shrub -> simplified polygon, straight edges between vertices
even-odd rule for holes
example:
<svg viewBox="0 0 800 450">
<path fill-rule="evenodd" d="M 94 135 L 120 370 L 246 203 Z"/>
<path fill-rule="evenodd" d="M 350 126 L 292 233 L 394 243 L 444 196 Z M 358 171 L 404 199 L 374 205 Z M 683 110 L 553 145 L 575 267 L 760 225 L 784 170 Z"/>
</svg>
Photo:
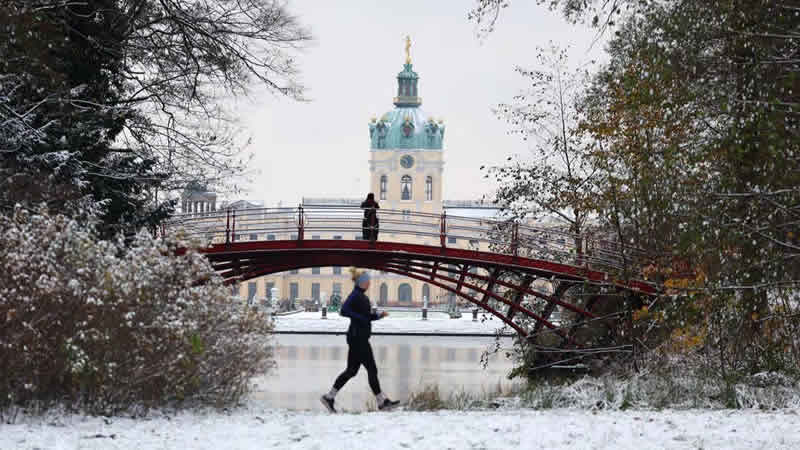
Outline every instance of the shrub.
<svg viewBox="0 0 800 450">
<path fill-rule="evenodd" d="M 564 382 L 541 381 L 530 385 L 529 389 L 520 396 L 521 406 L 538 409 L 565 408 L 622 410 L 632 408 L 636 409 L 689 408 L 739 408 L 768 409 L 783 408 L 796 409 L 800 404 L 800 384 L 784 375 L 773 373 L 762 373 L 734 385 L 733 389 L 706 377 L 702 373 L 685 366 L 685 361 L 679 361 L 655 371 L 642 372 L 631 376 L 605 375 L 597 377 L 586 376 Z"/>
<path fill-rule="evenodd" d="M 141 233 L 128 242 L 97 240 L 91 230 L 67 217 L 42 210 L 31 213 L 17 207 L 12 217 L 0 217 L 0 318 L 0 411 L 11 406 L 57 403 L 98 413 L 111 413 L 129 409 L 200 403 L 222 405 L 237 401 L 247 391 L 251 377 L 267 370 L 273 358 L 268 339 L 272 324 L 262 313 L 240 306 L 204 257 L 192 249 L 192 245 L 176 236 L 159 239 Z M 190 248 L 183 254 L 176 257 L 177 248 Z"/>
<path fill-rule="evenodd" d="M 444 409 L 446 408 L 446 402 L 441 397 L 438 386 L 426 385 L 421 391 L 412 393 L 410 394 L 408 402 L 408 408 L 412 410 L 421 411 L 430 411 Z"/>
<path fill-rule="evenodd" d="M 454 410 L 469 410 L 495 408 L 514 400 L 521 391 L 521 385 L 517 384 L 504 386 L 500 383 L 492 390 L 485 390 L 481 393 L 475 393 L 462 389 L 453 391 L 447 396 L 442 396 L 438 385 L 428 385 L 422 386 L 421 390 L 411 393 L 406 408 L 410 410 L 419 411 Z"/>
</svg>

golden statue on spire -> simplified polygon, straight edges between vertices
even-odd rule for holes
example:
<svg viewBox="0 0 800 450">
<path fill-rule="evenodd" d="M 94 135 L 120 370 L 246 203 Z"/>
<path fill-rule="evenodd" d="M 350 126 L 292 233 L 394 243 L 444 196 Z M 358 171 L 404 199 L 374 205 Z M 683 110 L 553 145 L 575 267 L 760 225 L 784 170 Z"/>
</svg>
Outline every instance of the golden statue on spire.
<svg viewBox="0 0 800 450">
<path fill-rule="evenodd" d="M 411 40 L 410 36 L 407 35 L 405 41 L 406 65 L 407 64 L 411 64 L 411 58 L 410 54 Z"/>
</svg>

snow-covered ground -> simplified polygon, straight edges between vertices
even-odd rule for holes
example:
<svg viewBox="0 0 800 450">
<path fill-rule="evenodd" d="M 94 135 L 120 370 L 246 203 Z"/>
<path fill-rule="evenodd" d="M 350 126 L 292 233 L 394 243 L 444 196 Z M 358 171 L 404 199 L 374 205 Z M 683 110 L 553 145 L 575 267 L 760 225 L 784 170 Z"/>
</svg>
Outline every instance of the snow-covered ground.
<svg viewBox="0 0 800 450">
<path fill-rule="evenodd" d="M 269 410 L 250 407 L 227 413 L 182 413 L 168 417 L 162 416 L 140 419 L 64 416 L 43 419 L 23 417 L 14 425 L 0 425 L 0 448 L 5 450 L 18 449 L 129 449 L 134 450 L 201 449 L 217 450 L 230 449 L 410 449 L 587 449 L 591 448 L 628 449 L 800 449 L 800 416 L 797 411 L 764 412 L 750 410 L 660 411 L 510 410 L 459 412 L 408 412 L 404 411 L 330 415 L 326 413 Z"/>
<path fill-rule="evenodd" d="M 467 312 L 459 319 L 430 319 L 424 321 L 418 318 L 397 318 L 392 316 L 393 312 L 389 311 L 389 317 L 373 322 L 373 334 L 385 333 L 440 334 L 460 334 L 493 335 L 497 329 L 502 328 L 503 324 L 500 320 L 489 315 L 478 314 L 478 321 L 473 321 L 471 313 Z M 303 312 L 295 314 L 275 317 L 275 332 L 346 332 L 350 319 L 341 316 L 337 313 L 329 313 L 326 319 L 321 319 L 321 312 Z"/>
<path fill-rule="evenodd" d="M 44 417 L 21 416 L 9 424 L 0 424 L 0 450 L 31 450 L 124 449 L 129 450 L 204 449 L 214 450 L 235 449 L 414 449 L 576 449 L 771 449 L 800 450 L 800 408 L 771 411 L 747 410 L 606 410 L 560 409 L 534 410 L 505 406 L 495 410 L 420 412 L 406 411 L 329 414 L 321 411 L 289 411 L 267 407 L 254 396 L 248 406 L 228 411 L 181 412 L 174 415 L 154 413 L 144 418 L 109 418 L 50 413 Z M 470 314 L 460 319 L 433 319 L 399 318 L 398 315 L 374 323 L 375 333 L 422 333 L 493 334 L 501 324 L 498 320 L 472 322 Z M 345 332 L 349 320 L 332 313 L 323 321 L 318 312 L 275 317 L 277 331 Z"/>
</svg>

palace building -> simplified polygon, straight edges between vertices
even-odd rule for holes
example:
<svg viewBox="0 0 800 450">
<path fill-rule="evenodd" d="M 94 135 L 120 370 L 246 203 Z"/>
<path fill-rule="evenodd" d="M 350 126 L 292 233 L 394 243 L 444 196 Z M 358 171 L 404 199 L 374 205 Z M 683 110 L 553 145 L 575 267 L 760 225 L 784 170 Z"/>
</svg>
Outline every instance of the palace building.
<svg viewBox="0 0 800 450">
<path fill-rule="evenodd" d="M 419 94 L 419 76 L 413 69 L 409 52 L 410 43 L 407 39 L 405 64 L 397 76 L 397 95 L 393 99 L 394 108 L 378 117 L 374 117 L 368 122 L 370 183 L 368 192 L 374 193 L 382 211 L 393 210 L 408 213 L 417 212 L 438 215 L 447 209 L 449 214 L 472 216 L 494 215 L 494 210 L 483 208 L 473 201 L 443 201 L 445 125 L 443 119 L 428 114 L 422 108 L 422 99 Z M 305 301 L 310 300 L 322 301 L 336 295 L 344 299 L 353 288 L 348 267 L 324 267 L 298 270 L 270 275 L 243 282 L 238 288 L 239 296 L 250 301 L 260 301 L 264 299 Z M 393 274 L 374 272 L 369 294 L 374 304 L 382 306 L 421 306 L 426 298 L 431 306 L 450 302 L 453 296 L 444 290 L 424 282 Z M 341 198 L 303 197 L 302 205 L 310 208 L 345 206 L 358 207 L 365 198 Z M 289 232 L 282 236 L 277 233 L 266 234 L 249 229 L 246 222 L 238 223 L 234 240 L 267 240 L 296 238 L 298 234 Z M 382 222 L 380 240 L 387 238 L 428 245 L 439 245 L 439 236 L 387 235 Z M 346 235 L 337 231 L 314 233 L 306 232 L 305 239 L 361 239 L 361 233 Z M 447 246 L 478 249 L 478 243 L 449 236 Z M 194 201 L 197 195 L 184 194 L 184 214 L 197 211 Z M 261 206 L 240 201 L 218 207 L 220 210 L 233 207 L 237 209 Z M 216 205 L 203 203 L 201 211 L 216 210 Z M 287 231 L 291 226 L 291 218 L 286 217 Z M 206 194 L 202 198 L 205 203 L 210 196 Z"/>
</svg>

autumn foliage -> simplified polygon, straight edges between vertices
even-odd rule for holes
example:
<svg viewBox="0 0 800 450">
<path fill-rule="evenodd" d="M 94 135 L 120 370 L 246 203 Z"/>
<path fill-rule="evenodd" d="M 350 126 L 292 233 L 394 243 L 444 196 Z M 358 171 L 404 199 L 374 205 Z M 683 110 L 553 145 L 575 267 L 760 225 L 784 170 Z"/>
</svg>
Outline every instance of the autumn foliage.
<svg viewBox="0 0 800 450">
<path fill-rule="evenodd" d="M 557 192 L 538 188 L 538 180 L 557 177 L 568 165 L 538 157 L 523 164 L 515 161 L 492 170 L 500 184 L 496 200 L 513 216 L 539 216 L 543 210 L 570 226 L 575 221 L 563 213 L 580 211 L 585 219 L 581 230 L 597 228 L 625 246 L 649 253 L 652 264 L 631 268 L 627 275 L 657 283 L 663 295 L 624 313 L 635 323 L 631 341 L 648 353 L 701 361 L 710 374 L 726 381 L 767 370 L 796 372 L 800 364 L 800 246 L 797 239 L 800 222 L 800 126 L 800 72 L 797 28 L 800 24 L 796 8 L 784 2 L 700 0 L 645 1 L 619 0 L 612 2 L 555 0 L 544 2 L 570 20 L 592 24 L 607 37 L 607 59 L 580 88 L 568 117 L 549 111 L 549 98 L 536 89 L 543 79 L 551 88 L 559 78 L 531 78 L 530 90 L 516 98 L 525 102 L 504 117 L 516 133 L 544 128 L 554 119 L 563 126 L 562 139 L 540 142 L 535 149 L 551 156 L 572 141 L 570 162 L 580 161 L 583 177 L 563 178 Z M 500 11 L 515 2 L 480 0 L 473 13 L 480 24 L 493 23 Z M 682 269 L 672 267 L 681 260 Z"/>
</svg>

